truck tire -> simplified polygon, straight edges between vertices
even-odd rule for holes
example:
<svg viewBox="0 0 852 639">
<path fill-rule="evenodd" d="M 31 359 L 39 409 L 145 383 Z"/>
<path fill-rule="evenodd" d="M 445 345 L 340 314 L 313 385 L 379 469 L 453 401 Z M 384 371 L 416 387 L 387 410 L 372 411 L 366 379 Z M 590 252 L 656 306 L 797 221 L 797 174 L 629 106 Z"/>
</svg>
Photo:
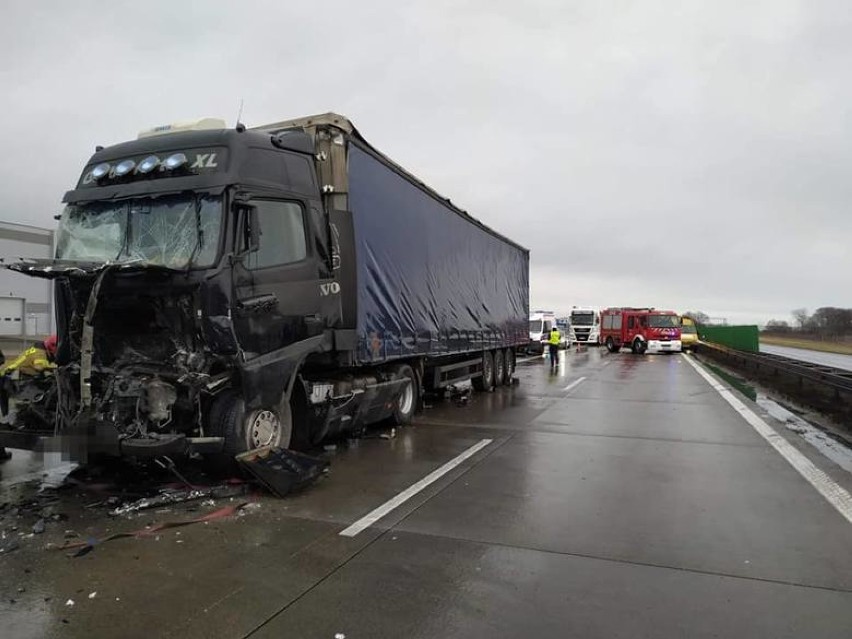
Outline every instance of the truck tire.
<svg viewBox="0 0 852 639">
<path fill-rule="evenodd" d="M 472 379 L 472 384 L 475 390 L 482 392 L 490 392 L 494 386 L 494 362 L 492 354 L 488 351 L 484 351 L 482 355 L 482 374 Z"/>
<path fill-rule="evenodd" d="M 616 353 L 621 349 L 615 343 L 612 337 L 608 336 L 605 343 L 607 350 L 611 353 Z"/>
<path fill-rule="evenodd" d="M 407 365 L 402 365 L 396 369 L 395 374 L 396 378 L 407 378 L 408 381 L 404 384 L 396 400 L 394 411 L 391 417 L 391 422 L 398 426 L 406 425 L 410 423 L 417 409 L 419 390 L 416 376 L 412 368 Z"/>
<path fill-rule="evenodd" d="M 505 356 L 503 350 L 498 349 L 493 352 L 494 366 L 494 385 L 497 386 L 503 385 L 506 373 L 505 360 Z"/>
<path fill-rule="evenodd" d="M 504 369 L 505 373 L 502 382 L 505 385 L 511 385 L 512 379 L 515 369 L 515 354 L 513 348 L 507 348 L 504 352 L 504 363 L 505 361 Z"/>
<path fill-rule="evenodd" d="M 224 438 L 223 455 L 227 458 L 263 446 L 289 447 L 292 435 L 292 417 L 289 402 L 283 401 L 277 406 L 246 411 L 244 399 L 238 393 L 227 393 L 217 398 L 210 412 L 211 419 L 210 430 L 211 435 Z"/>
<path fill-rule="evenodd" d="M 631 347 L 633 354 L 642 354 L 646 351 L 647 347 L 647 343 L 643 340 L 638 337 L 633 340 Z"/>
</svg>

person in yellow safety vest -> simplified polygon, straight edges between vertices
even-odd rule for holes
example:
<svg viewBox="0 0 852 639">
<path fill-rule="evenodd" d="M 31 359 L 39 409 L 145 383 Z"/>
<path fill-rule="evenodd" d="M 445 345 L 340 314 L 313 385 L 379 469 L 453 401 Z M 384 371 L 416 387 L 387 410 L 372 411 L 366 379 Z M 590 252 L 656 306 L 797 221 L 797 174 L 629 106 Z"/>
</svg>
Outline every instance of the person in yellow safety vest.
<svg viewBox="0 0 852 639">
<path fill-rule="evenodd" d="M 9 375 L 16 371 L 21 375 L 28 376 L 33 376 L 46 371 L 51 370 L 56 367 L 51 360 L 55 354 L 56 344 L 55 338 L 53 338 L 52 347 L 47 344 L 52 338 L 48 338 L 47 340 L 38 346 L 33 346 L 26 350 L 10 362 L 0 367 L 0 376 L 4 376 Z"/>
<path fill-rule="evenodd" d="M 550 333 L 548 341 L 550 361 L 551 367 L 556 367 L 558 363 L 558 350 L 561 339 L 560 333 L 557 327 L 553 326 Z"/>
<path fill-rule="evenodd" d="M 35 376 L 50 371 L 56 367 L 53 361 L 56 352 L 57 342 L 56 336 L 52 335 L 39 345 L 30 347 L 10 362 L 4 363 L 0 369 L 0 381 L 3 385 L 3 412 L 8 412 L 7 378 L 17 371 L 20 376 Z M 0 461 L 4 461 L 10 458 L 11 454 L 4 447 L 0 446 Z"/>
</svg>

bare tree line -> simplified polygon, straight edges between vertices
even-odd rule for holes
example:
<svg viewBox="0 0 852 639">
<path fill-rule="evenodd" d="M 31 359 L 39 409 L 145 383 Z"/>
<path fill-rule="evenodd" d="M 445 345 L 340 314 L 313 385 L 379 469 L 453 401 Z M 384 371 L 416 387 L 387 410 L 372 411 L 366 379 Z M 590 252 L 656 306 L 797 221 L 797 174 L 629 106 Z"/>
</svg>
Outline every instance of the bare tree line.
<svg viewBox="0 0 852 639">
<path fill-rule="evenodd" d="M 806 336 L 819 339 L 840 339 L 852 337 L 852 308 L 820 307 L 810 314 L 806 308 L 798 308 L 790 311 L 794 320 L 791 324 L 785 320 L 769 320 L 763 332 Z"/>
</svg>

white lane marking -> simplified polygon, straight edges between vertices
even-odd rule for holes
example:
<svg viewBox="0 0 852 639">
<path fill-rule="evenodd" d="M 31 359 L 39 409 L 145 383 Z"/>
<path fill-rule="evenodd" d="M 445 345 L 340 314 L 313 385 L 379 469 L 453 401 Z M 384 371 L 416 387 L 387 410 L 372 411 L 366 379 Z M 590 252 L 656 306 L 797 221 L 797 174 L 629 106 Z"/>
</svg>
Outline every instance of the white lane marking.
<svg viewBox="0 0 852 639">
<path fill-rule="evenodd" d="M 823 472 L 736 397 L 689 357 L 684 359 L 774 448 L 805 479 L 843 516 L 852 524 L 852 495 Z"/>
<path fill-rule="evenodd" d="M 584 377 L 581 377 L 567 386 L 562 390 L 566 391 L 569 391 L 574 389 L 586 379 L 585 375 Z"/>
<path fill-rule="evenodd" d="M 483 439 L 414 484 L 363 517 L 339 533 L 342 536 L 353 537 L 372 525 L 399 506 L 469 458 L 492 443 L 493 439 Z"/>
</svg>

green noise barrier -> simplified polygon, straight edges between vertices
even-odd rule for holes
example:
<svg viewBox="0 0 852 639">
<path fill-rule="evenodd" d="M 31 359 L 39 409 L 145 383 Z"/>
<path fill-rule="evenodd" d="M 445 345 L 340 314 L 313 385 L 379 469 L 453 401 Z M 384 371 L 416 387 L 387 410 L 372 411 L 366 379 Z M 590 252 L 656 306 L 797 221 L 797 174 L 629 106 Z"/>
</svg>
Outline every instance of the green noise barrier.
<svg viewBox="0 0 852 639">
<path fill-rule="evenodd" d="M 696 328 L 701 341 L 717 344 L 741 351 L 751 352 L 755 353 L 759 352 L 759 333 L 757 325 L 725 326 L 709 326 L 701 325 Z"/>
</svg>

